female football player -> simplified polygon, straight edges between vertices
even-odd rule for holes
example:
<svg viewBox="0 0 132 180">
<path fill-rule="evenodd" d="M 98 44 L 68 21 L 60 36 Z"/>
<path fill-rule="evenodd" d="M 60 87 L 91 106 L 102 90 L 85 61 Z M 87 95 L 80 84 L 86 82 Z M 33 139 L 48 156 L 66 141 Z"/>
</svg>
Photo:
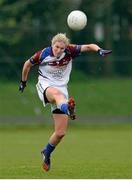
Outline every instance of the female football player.
<svg viewBox="0 0 132 180">
<path fill-rule="evenodd" d="M 38 78 L 38 82 L 36 86 L 38 95 L 44 106 L 50 104 L 54 122 L 54 131 L 49 139 L 48 143 L 41 152 L 43 156 L 43 162 L 42 166 L 44 170 L 49 171 L 51 163 L 50 162 L 51 153 L 52 153 L 57 145 L 62 139 L 65 135 L 68 123 L 68 117 L 70 117 L 73 121 L 76 117 L 75 112 L 75 102 L 73 98 L 68 98 L 67 83 L 68 83 L 72 67 L 72 60 L 76 57 L 82 52 L 95 51 L 101 56 L 105 56 L 112 52 L 111 50 L 107 50 L 101 49 L 97 44 L 76 45 L 70 44 L 69 40 L 64 33 L 59 33 L 52 38 L 51 46 L 45 48 L 37 52 L 30 58 L 25 62 L 23 67 L 19 89 L 20 92 L 23 92 L 26 85 L 27 80 L 30 69 L 33 65 L 38 65 L 38 71 L 39 75 Z"/>
</svg>

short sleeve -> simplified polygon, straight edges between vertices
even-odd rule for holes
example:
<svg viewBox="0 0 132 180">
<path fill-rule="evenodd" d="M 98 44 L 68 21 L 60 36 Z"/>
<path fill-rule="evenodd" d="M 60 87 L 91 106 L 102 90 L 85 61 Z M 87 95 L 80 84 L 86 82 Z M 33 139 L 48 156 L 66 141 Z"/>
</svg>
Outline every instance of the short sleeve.
<svg viewBox="0 0 132 180">
<path fill-rule="evenodd" d="M 72 59 L 73 58 L 79 56 L 81 52 L 81 45 L 69 45 L 68 48 L 71 54 Z"/>
<path fill-rule="evenodd" d="M 34 65 L 35 64 L 39 64 L 40 63 L 41 55 L 42 51 L 39 51 L 37 52 L 29 59 L 32 64 Z"/>
</svg>

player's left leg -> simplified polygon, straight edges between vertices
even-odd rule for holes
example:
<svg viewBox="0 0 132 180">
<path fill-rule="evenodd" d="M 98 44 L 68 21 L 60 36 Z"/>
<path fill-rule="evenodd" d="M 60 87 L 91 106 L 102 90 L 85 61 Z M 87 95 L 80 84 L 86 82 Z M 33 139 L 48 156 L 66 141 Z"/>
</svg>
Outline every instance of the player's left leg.
<svg viewBox="0 0 132 180">
<path fill-rule="evenodd" d="M 75 102 L 73 98 L 69 98 L 68 100 L 68 95 L 67 88 L 65 87 L 60 87 L 59 89 L 54 87 L 49 87 L 45 90 L 44 95 L 47 98 L 48 102 L 53 103 L 51 104 L 55 103 L 57 107 L 58 108 L 63 112 L 66 114 L 73 120 L 76 118 L 75 113 Z"/>
<path fill-rule="evenodd" d="M 51 163 L 50 160 L 51 154 L 54 150 L 56 146 L 61 140 L 65 135 L 67 129 L 68 121 L 68 116 L 65 114 L 53 114 L 54 124 L 55 128 L 54 132 L 51 136 L 49 140 L 49 142 L 46 146 L 42 152 L 43 158 L 43 162 L 42 166 L 44 170 L 48 171 L 50 168 Z"/>
</svg>

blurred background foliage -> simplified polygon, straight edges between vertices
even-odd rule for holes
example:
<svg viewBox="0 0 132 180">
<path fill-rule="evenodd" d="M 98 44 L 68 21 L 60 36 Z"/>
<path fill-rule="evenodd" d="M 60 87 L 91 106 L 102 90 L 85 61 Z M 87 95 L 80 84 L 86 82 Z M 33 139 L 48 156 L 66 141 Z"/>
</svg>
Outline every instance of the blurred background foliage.
<svg viewBox="0 0 132 180">
<path fill-rule="evenodd" d="M 132 46 L 132 0 L 44 0 L 46 1 L 38 0 L 25 0 L 21 1 L 15 0 L 1 0 L 0 3 L 0 57 L 0 78 L 16 80 L 20 78 L 21 69 L 24 61 L 36 52 L 37 50 L 42 49 L 46 46 L 50 45 L 50 41 L 53 35 L 59 32 L 67 33 L 72 42 L 78 44 L 95 43 L 105 48 L 112 49 L 113 51 L 112 55 L 106 59 L 102 59 L 94 53 L 85 54 L 78 58 L 74 66 L 77 72 L 96 77 L 103 76 L 131 76 L 132 74 L 131 68 L 132 68 L 131 50 Z M 69 29 L 66 22 L 68 14 L 76 8 L 85 12 L 88 18 L 88 22 L 87 26 L 83 31 L 75 32 Z M 82 64 L 81 59 L 85 59 Z"/>
<path fill-rule="evenodd" d="M 69 93 L 75 96 L 77 107 L 77 112 L 79 116 L 127 116 L 132 116 L 132 112 L 131 110 L 132 104 L 131 100 L 132 96 L 132 86 L 131 82 L 132 72 L 132 14 L 132 0 L 0 0 L 0 84 L 0 121 L 6 122 L 4 117 L 8 116 L 7 121 L 11 123 L 11 116 L 16 122 L 18 121 L 17 117 L 26 117 L 26 123 L 27 121 L 27 117 L 31 117 L 35 115 L 44 117 L 48 114 L 50 110 L 46 108 L 44 109 L 37 95 L 35 87 L 37 80 L 37 66 L 31 69 L 25 92 L 21 95 L 18 91 L 19 82 L 21 77 L 21 73 L 24 61 L 33 55 L 37 51 L 45 47 L 50 45 L 52 37 L 57 33 L 60 32 L 66 33 L 71 40 L 72 43 L 80 44 L 95 43 L 104 48 L 108 49 L 112 49 L 113 53 L 109 56 L 105 58 L 101 58 L 98 54 L 94 52 L 84 53 L 73 61 L 73 71 L 71 77 Z M 68 28 L 67 23 L 67 17 L 70 12 L 77 9 L 83 11 L 86 13 L 88 20 L 87 26 L 81 31 L 73 31 Z"/>
</svg>

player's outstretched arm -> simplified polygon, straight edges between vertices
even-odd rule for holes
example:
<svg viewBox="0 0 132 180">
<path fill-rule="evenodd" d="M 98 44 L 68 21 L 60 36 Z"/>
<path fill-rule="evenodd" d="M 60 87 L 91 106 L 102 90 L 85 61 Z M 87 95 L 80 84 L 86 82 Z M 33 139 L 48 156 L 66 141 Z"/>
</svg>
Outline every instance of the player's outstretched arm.
<svg viewBox="0 0 132 180">
<path fill-rule="evenodd" d="M 111 51 L 113 50 L 106 50 L 99 47 L 98 45 L 94 44 L 88 44 L 86 45 L 82 45 L 81 48 L 81 52 L 93 51 L 98 52 L 99 55 L 103 57 L 113 52 Z"/>
<path fill-rule="evenodd" d="M 23 92 L 25 87 L 26 87 L 27 77 L 28 79 L 28 74 L 30 70 L 30 69 L 32 66 L 31 62 L 29 61 L 31 60 L 27 60 L 24 64 L 22 72 L 21 81 L 20 80 L 19 91 L 22 92 Z"/>
</svg>

